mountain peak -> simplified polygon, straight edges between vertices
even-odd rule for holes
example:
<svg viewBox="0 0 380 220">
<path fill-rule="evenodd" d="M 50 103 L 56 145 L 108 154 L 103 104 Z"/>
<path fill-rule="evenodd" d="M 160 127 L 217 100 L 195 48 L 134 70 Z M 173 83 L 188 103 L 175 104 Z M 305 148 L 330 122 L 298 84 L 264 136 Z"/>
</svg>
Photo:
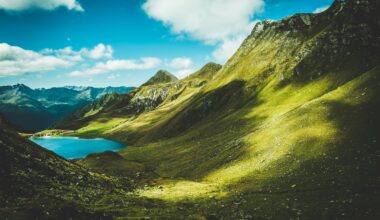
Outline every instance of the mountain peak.
<svg viewBox="0 0 380 220">
<path fill-rule="evenodd" d="M 219 64 L 214 62 L 209 62 L 203 66 L 202 69 L 207 68 L 220 68 L 223 66 Z"/>
<path fill-rule="evenodd" d="M 13 85 L 12 88 L 12 89 L 16 89 L 14 90 L 29 94 L 34 91 L 29 87 L 24 84 L 15 84 L 17 85 Z"/>
<path fill-rule="evenodd" d="M 200 69 L 200 70 L 189 76 L 189 78 L 210 78 L 222 68 L 222 65 L 213 62 L 209 62 Z"/>
<path fill-rule="evenodd" d="M 17 88 L 24 88 L 31 89 L 29 87 L 24 84 L 16 84 L 12 87 Z"/>
<path fill-rule="evenodd" d="M 144 86 L 158 84 L 162 83 L 166 83 L 176 81 L 179 79 L 169 72 L 165 70 L 159 70 L 158 72 L 145 83 L 142 85 Z"/>
</svg>

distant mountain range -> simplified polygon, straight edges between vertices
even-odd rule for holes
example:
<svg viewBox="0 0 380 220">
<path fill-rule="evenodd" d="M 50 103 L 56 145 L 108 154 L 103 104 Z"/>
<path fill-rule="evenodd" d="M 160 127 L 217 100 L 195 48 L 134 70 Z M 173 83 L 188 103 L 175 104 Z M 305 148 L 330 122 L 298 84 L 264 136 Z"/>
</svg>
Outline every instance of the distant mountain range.
<svg viewBox="0 0 380 220">
<path fill-rule="evenodd" d="M 44 89 L 32 89 L 25 85 L 21 84 L 9 86 L 0 86 L 0 112 L 4 114 L 13 125 L 23 132 L 34 132 L 49 128 L 51 126 L 78 108 L 83 106 L 93 101 L 102 97 L 107 94 L 115 93 L 120 94 L 126 93 L 134 89 L 133 87 L 110 87 L 102 88 L 69 86 Z"/>
</svg>

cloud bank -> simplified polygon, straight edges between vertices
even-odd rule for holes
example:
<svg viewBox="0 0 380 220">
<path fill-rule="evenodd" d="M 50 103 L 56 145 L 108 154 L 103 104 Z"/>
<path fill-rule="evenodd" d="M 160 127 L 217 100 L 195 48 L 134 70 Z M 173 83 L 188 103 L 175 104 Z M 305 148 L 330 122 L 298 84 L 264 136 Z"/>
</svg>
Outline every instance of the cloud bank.
<svg viewBox="0 0 380 220">
<path fill-rule="evenodd" d="M 191 69 L 182 69 L 178 71 L 177 70 L 174 74 L 177 78 L 182 79 L 187 77 L 191 74 L 195 72 L 196 72 L 196 70 L 189 68 Z"/>
<path fill-rule="evenodd" d="M 101 43 L 91 48 L 82 48 L 76 51 L 71 47 L 67 47 L 55 50 L 48 48 L 38 52 L 24 49 L 20 47 L 10 45 L 6 43 L 0 43 L 0 77 L 6 77 L 22 75 L 28 73 L 34 73 L 38 76 L 43 76 L 39 73 L 70 68 L 75 70 L 66 74 L 73 77 L 91 77 L 98 75 L 109 73 L 108 79 L 117 79 L 121 74 L 117 71 L 137 70 L 147 70 L 163 66 L 174 69 L 178 77 L 182 78 L 186 76 L 190 73 L 194 72 L 192 68 L 193 62 L 191 58 L 185 57 L 179 57 L 163 61 L 159 58 L 153 57 L 145 57 L 137 59 L 113 59 L 113 50 L 112 46 Z"/>
<path fill-rule="evenodd" d="M 168 63 L 168 66 L 175 69 L 180 69 L 189 68 L 192 64 L 193 63 L 191 58 L 183 57 L 177 57 L 179 58 L 175 58 Z"/>
<path fill-rule="evenodd" d="M 48 55 L 44 55 L 30 50 L 26 50 L 19 47 L 14 46 L 4 43 L 0 43 L 0 77 L 21 75 L 26 73 L 37 72 L 44 72 L 54 70 L 58 68 L 66 68 L 72 66 L 74 63 L 68 60 L 53 56 Z"/>
<path fill-rule="evenodd" d="M 70 10 L 80 11 L 84 11 L 82 7 L 78 1 L 76 0 L 0 0 L 0 9 L 1 9 L 9 11 L 21 11 L 34 9 L 53 10 L 60 7 L 64 7 Z"/>
<path fill-rule="evenodd" d="M 79 63 L 89 62 L 102 59 L 107 60 L 112 59 L 113 55 L 113 49 L 110 45 L 106 45 L 101 43 L 90 49 L 86 48 L 82 48 L 76 52 L 72 47 L 66 47 L 62 49 L 53 50 L 48 48 L 44 49 L 40 52 L 36 52 L 31 50 L 27 50 L 20 47 L 10 45 L 6 43 L 0 43 L 0 77 L 21 75 L 28 73 L 37 73 L 51 71 L 63 68 L 67 68 Z"/>
<path fill-rule="evenodd" d="M 250 32 L 254 25 L 253 16 L 264 9 L 264 0 L 211 0 L 207 1 L 203 0 L 178 0 L 174 1 L 170 0 L 147 0 L 143 5 L 143 9 L 150 17 L 163 23 L 170 28 L 173 33 L 187 36 L 193 39 L 199 40 L 207 44 L 217 45 L 217 48 L 213 55 L 219 61 L 224 61 L 234 53 L 243 40 Z"/>
<path fill-rule="evenodd" d="M 96 63 L 93 67 L 82 70 L 72 72 L 68 75 L 73 76 L 86 77 L 91 76 L 108 73 L 116 71 L 127 70 L 142 70 L 149 69 L 153 68 L 157 66 L 161 63 L 161 60 L 157 58 L 151 57 L 144 57 L 146 58 L 142 58 L 139 60 L 110 60 L 106 62 L 102 62 Z"/>
<path fill-rule="evenodd" d="M 113 57 L 113 53 L 114 51 L 111 45 L 106 45 L 102 43 L 101 43 L 97 45 L 92 49 L 84 48 L 82 48 L 78 51 L 74 51 L 72 47 L 66 47 L 62 49 L 55 50 L 49 49 L 45 49 L 41 52 L 45 54 L 55 55 L 55 56 L 75 61 L 81 61 L 85 58 L 88 58 L 96 60 L 101 59 L 110 59 Z"/>
</svg>

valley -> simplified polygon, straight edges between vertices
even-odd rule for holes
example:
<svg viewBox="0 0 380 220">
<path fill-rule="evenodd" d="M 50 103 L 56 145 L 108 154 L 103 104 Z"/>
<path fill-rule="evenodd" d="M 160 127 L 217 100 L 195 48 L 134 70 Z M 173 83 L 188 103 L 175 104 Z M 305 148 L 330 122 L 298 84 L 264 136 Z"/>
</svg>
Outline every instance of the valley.
<svg viewBox="0 0 380 220">
<path fill-rule="evenodd" d="M 380 115 L 380 2 L 373 0 L 336 0 L 330 8 L 323 12 L 314 14 L 297 14 L 278 21 L 263 21 L 258 23 L 233 56 L 223 65 L 211 62 L 183 79 L 178 79 L 167 71 L 160 70 L 144 84 L 124 94 L 107 94 L 77 109 L 54 125 L 51 130 L 43 131 L 36 135 L 55 134 L 65 137 L 103 138 L 120 142 L 128 146 L 115 152 L 94 153 L 82 158 L 66 160 L 17 135 L 5 119 L 1 119 L 0 164 L 3 168 L 0 177 L 13 184 L 0 184 L 0 210 L 7 217 L 24 217 L 36 214 L 42 218 L 55 218 L 66 215 L 86 219 L 139 219 L 143 218 L 164 219 L 379 219 L 380 189 Z"/>
</svg>

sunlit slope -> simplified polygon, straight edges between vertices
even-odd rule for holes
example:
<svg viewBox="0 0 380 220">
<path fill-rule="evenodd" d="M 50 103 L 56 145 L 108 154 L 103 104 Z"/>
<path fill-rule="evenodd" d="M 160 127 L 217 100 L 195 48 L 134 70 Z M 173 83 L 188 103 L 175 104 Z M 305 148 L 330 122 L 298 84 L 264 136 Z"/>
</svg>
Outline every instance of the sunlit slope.
<svg viewBox="0 0 380 220">
<path fill-rule="evenodd" d="M 152 168 L 161 176 L 173 180 L 156 183 L 163 186 L 163 190 L 154 188 L 140 192 L 142 196 L 160 198 L 169 201 L 202 201 L 212 207 L 217 216 L 224 212 L 227 216 L 238 215 L 239 211 L 258 217 L 275 217 L 271 210 L 278 210 L 285 216 L 323 216 L 327 217 L 346 216 L 379 216 L 375 208 L 379 201 L 379 171 L 380 166 L 379 125 L 380 96 L 379 41 L 379 3 L 375 1 L 346 1 L 346 3 L 335 3 L 331 9 L 319 15 L 297 15 L 279 22 L 266 22 L 258 25 L 239 50 L 206 86 L 180 104 L 170 103 L 135 120 L 118 126 L 109 132 L 117 138 L 140 134 L 132 146 L 122 152 L 127 159 L 141 162 Z M 144 125 L 147 130 L 139 131 Z"/>
<path fill-rule="evenodd" d="M 106 96 L 98 101 L 84 107 L 60 123 L 57 128 L 77 130 L 76 135 L 87 136 L 106 136 L 110 135 L 113 138 L 131 143 L 136 139 L 133 135 L 126 137 L 124 128 L 135 130 L 133 126 L 139 127 L 140 133 L 136 134 L 139 138 L 144 132 L 146 127 L 151 130 L 154 122 L 163 123 L 159 120 L 165 114 L 175 114 L 173 105 L 181 107 L 183 102 L 187 100 L 195 94 L 211 80 L 217 71 L 221 69 L 221 65 L 213 63 L 208 63 L 201 69 L 187 78 L 173 82 L 144 85 L 125 95 L 118 95 L 114 94 Z M 149 114 L 153 111 L 158 113 Z M 133 123 L 131 127 L 128 124 Z"/>
<path fill-rule="evenodd" d="M 151 91 L 155 89 L 157 84 L 166 84 L 171 85 L 170 83 L 178 80 L 177 78 L 167 71 L 160 70 L 143 85 L 140 87 L 127 94 L 121 94 L 113 93 L 105 95 L 100 99 L 93 102 L 78 109 L 70 115 L 58 123 L 55 127 L 66 129 L 78 129 L 93 121 L 102 114 L 109 114 L 109 116 L 122 115 L 123 117 L 137 115 L 142 112 L 153 109 L 165 99 L 167 95 L 167 91 L 171 86 L 162 86 L 159 91 L 155 91 L 152 93 Z M 107 124 L 113 124 L 112 122 Z"/>
<path fill-rule="evenodd" d="M 252 110 L 244 108 L 239 112 L 218 121 L 217 135 L 206 131 L 214 128 L 205 126 L 188 132 L 181 137 L 164 140 L 147 146 L 131 147 L 123 152 L 125 159 L 139 161 L 153 169 L 161 176 L 167 178 L 156 183 L 163 188 L 152 187 L 138 192 L 144 197 L 160 199 L 169 202 L 192 202 L 205 208 L 205 213 L 213 213 L 217 216 L 237 216 L 241 213 L 258 217 L 269 217 L 278 218 L 296 216 L 302 217 L 313 216 L 336 217 L 341 215 L 352 218 L 356 216 L 379 217 L 376 208 L 380 201 L 379 188 L 380 148 L 379 144 L 380 118 L 378 114 L 380 106 L 380 68 L 377 67 L 325 94 L 305 102 L 295 107 L 284 104 L 282 112 L 272 112 L 270 105 L 276 103 L 280 97 L 261 97 L 266 104 Z M 249 125 L 239 123 L 240 114 L 244 115 L 244 119 Z M 314 89 L 311 85 L 303 88 L 305 90 Z M 255 124 L 258 118 L 262 118 L 261 123 Z"/>
<path fill-rule="evenodd" d="M 379 189 L 380 149 L 380 77 L 380 6 L 378 1 L 358 0 L 337 1 L 328 11 L 314 15 L 298 15 L 276 22 L 259 23 L 237 52 L 224 67 L 200 87 L 190 87 L 163 102 L 157 108 L 129 118 L 122 117 L 118 119 L 111 114 L 104 114 L 77 131 L 80 136 L 96 127 L 94 134 L 105 136 L 127 142 L 131 145 L 120 153 L 128 160 L 140 162 L 149 170 L 153 170 L 163 178 L 152 181 L 155 186 L 142 188 L 136 192 L 139 198 L 153 198 L 170 204 L 164 209 L 156 206 L 140 211 L 145 214 L 169 216 L 194 214 L 194 218 L 208 217 L 245 218 L 317 218 L 358 218 L 377 219 L 380 215 L 377 208 L 380 203 Z M 180 210 L 173 209 L 173 204 L 186 207 Z M 102 123 L 111 123 L 105 130 Z"/>
<path fill-rule="evenodd" d="M 301 14 L 290 17 L 278 22 L 265 21 L 257 25 L 238 51 L 212 79 L 201 88 L 194 92 L 182 94 L 179 99 L 169 99 L 156 110 L 120 124 L 106 132 L 111 137 L 125 141 L 131 144 L 140 145 L 184 134 L 189 129 L 199 131 L 199 127 L 208 124 L 214 128 L 207 130 L 206 135 L 218 134 L 226 129 L 218 124 L 218 120 L 236 115 L 243 125 L 260 124 L 261 116 L 257 114 L 258 119 L 247 121 L 241 113 L 241 108 L 247 109 L 262 108 L 267 117 L 271 117 L 275 113 L 284 113 L 304 103 L 335 89 L 358 76 L 368 71 L 379 63 L 379 50 L 380 46 L 377 1 L 362 1 L 358 3 L 351 1 L 335 3 L 330 9 L 321 14 Z M 271 97 L 272 95 L 277 102 L 263 103 L 262 97 Z M 239 124 L 236 120 L 230 123 Z M 307 86 L 311 88 L 303 90 Z"/>
</svg>

